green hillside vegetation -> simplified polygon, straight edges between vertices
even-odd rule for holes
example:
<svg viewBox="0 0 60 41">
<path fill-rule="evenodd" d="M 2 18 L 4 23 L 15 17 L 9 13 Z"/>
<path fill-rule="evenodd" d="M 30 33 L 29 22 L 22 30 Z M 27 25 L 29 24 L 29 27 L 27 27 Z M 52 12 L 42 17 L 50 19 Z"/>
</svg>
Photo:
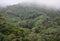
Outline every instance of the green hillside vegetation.
<svg viewBox="0 0 60 41">
<path fill-rule="evenodd" d="M 1 11 L 0 9 L 0 41 L 60 41 L 60 10 L 52 9 L 53 8 L 46 9 L 48 8 L 43 8 L 41 5 L 41 7 L 37 5 L 33 5 L 35 4 L 29 6 L 27 5 L 18 5 L 20 4 L 17 5 L 9 6 L 5 8 L 4 7 Z"/>
</svg>

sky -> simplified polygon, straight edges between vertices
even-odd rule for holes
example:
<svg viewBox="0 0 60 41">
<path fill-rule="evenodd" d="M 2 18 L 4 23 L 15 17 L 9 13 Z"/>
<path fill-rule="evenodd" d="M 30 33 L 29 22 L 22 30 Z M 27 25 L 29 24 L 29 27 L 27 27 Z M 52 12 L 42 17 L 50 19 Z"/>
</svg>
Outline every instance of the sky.
<svg viewBox="0 0 60 41">
<path fill-rule="evenodd" d="M 43 4 L 49 6 L 60 7 L 60 0 L 0 0 L 0 5 L 4 6 L 8 5 L 19 4 L 17 3 L 22 3 L 26 2 L 27 3 L 31 2 L 34 3 Z"/>
</svg>

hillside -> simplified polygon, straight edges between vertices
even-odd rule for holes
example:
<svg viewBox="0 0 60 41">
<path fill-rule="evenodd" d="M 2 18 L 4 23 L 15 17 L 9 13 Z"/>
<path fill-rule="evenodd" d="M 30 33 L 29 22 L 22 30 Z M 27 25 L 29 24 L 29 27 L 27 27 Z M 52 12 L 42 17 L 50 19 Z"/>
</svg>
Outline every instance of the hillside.
<svg viewBox="0 0 60 41">
<path fill-rule="evenodd" d="M 25 4 L 27 5 L 21 4 L 16 4 L 18 5 L 8 6 L 7 7 L 2 9 L 3 10 L 0 9 L 1 10 L 0 15 L 0 23 L 1 21 L 0 25 L 0 29 L 1 27 L 0 32 L 0 34 L 1 38 L 0 36 L 1 41 L 5 41 L 3 40 L 8 41 L 60 41 L 60 31 L 59 33 L 60 29 L 60 10 L 57 10 L 53 8 L 47 8 L 45 5 L 45 7 L 37 5 L 38 4 L 31 4 L 33 5 L 29 4 Z"/>
</svg>

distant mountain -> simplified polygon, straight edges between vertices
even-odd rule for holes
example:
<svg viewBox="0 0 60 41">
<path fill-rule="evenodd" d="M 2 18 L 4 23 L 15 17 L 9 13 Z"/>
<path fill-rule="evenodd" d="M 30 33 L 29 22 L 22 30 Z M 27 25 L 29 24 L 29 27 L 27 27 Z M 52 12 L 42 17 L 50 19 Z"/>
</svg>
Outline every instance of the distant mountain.
<svg viewBox="0 0 60 41">
<path fill-rule="evenodd" d="M 31 4 L 33 3 L 29 4 L 23 3 L 25 4 L 19 4 L 11 6 L 8 6 L 2 10 L 4 12 L 9 15 L 13 15 L 19 17 L 23 19 L 22 17 L 26 18 L 30 18 L 31 17 L 32 19 L 33 16 L 37 16 L 36 17 L 40 15 L 42 13 L 47 13 L 47 11 L 50 12 L 52 12 L 51 9 L 47 8 L 49 9 L 45 9 L 48 7 L 44 6 L 42 6 L 35 4 Z M 53 9 L 52 10 L 55 12 Z"/>
<path fill-rule="evenodd" d="M 29 4 L 23 3 L 25 4 L 19 4 L 8 6 L 5 8 L 3 8 L 1 12 L 2 12 L 2 14 L 6 16 L 8 21 L 12 21 L 14 22 L 15 20 L 20 22 L 20 21 L 28 21 L 33 22 L 34 20 L 34 24 L 36 20 L 41 20 L 41 23 L 48 19 L 50 19 L 48 20 L 54 19 L 58 16 L 60 16 L 60 10 L 55 10 L 57 9 L 47 7 L 43 5 L 42 7 L 42 5 L 32 4 L 33 3 Z M 10 20 L 8 20 L 8 19 L 9 19 Z M 23 22 L 23 23 L 24 23 L 25 22 Z M 17 23 L 16 22 L 16 24 L 17 24 Z M 14 19 L 14 20 L 13 20 L 13 19 Z"/>
</svg>

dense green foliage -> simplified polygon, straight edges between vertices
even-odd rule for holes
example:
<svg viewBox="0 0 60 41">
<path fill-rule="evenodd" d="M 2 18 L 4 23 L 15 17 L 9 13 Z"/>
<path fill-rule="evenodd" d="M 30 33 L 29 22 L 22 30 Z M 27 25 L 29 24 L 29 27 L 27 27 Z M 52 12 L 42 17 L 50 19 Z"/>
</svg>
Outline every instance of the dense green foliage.
<svg viewBox="0 0 60 41">
<path fill-rule="evenodd" d="M 26 6 L 28 5 L 24 6 L 26 5 L 22 6 L 24 5 L 15 5 L 11 6 L 8 6 L 8 7 L 1 10 L 0 15 L 0 41 L 60 41 L 60 10 L 50 9 L 52 8 L 48 9 L 46 7 L 46 9 L 42 7 L 40 7 L 36 5 L 32 6 L 34 5 Z"/>
</svg>

